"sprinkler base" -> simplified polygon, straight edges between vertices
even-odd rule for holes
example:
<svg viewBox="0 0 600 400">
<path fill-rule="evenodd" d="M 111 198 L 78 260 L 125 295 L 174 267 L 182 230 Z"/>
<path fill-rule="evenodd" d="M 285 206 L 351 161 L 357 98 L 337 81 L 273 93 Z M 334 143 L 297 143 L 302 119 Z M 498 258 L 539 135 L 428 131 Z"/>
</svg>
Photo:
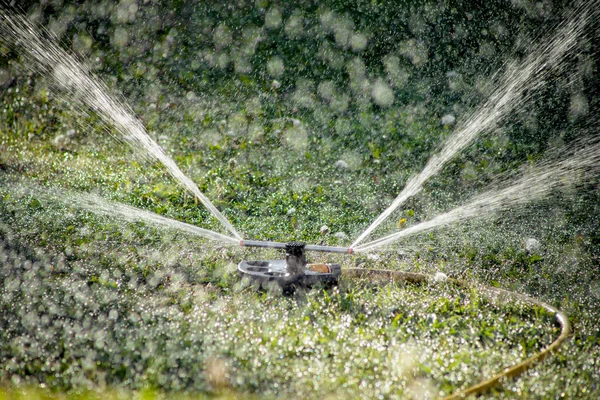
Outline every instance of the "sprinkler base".
<svg viewBox="0 0 600 400">
<path fill-rule="evenodd" d="M 243 261 L 238 264 L 238 272 L 242 278 L 246 277 L 254 284 L 259 286 L 260 288 L 267 289 L 275 283 L 285 292 L 292 291 L 296 288 L 301 287 L 310 287 L 319 284 L 327 286 L 332 285 L 337 283 L 338 278 L 341 274 L 341 268 L 339 264 L 306 264 L 305 268 L 298 273 L 293 274 L 288 267 L 286 260 L 259 260 L 255 261 Z"/>
</svg>

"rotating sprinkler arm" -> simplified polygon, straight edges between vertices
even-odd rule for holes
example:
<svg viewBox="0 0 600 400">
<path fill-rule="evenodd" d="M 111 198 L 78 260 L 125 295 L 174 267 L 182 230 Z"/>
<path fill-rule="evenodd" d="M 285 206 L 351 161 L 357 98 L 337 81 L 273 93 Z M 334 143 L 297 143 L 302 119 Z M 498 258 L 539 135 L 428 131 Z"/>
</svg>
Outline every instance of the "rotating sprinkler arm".
<svg viewBox="0 0 600 400">
<path fill-rule="evenodd" d="M 247 247 L 257 247 L 268 248 L 287 249 L 287 243 L 265 241 L 241 240 L 240 242 L 240 246 Z M 353 254 L 353 249 L 351 248 L 330 246 L 316 245 L 305 245 L 303 250 L 335 253 Z"/>
</svg>

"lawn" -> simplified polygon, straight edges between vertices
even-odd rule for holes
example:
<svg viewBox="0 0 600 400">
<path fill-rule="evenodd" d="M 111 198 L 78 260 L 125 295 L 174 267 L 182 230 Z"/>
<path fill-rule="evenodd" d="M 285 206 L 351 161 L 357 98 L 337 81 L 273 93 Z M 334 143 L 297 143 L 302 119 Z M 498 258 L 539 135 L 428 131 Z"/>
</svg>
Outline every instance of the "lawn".
<svg viewBox="0 0 600 400">
<path fill-rule="evenodd" d="M 536 297 L 568 313 L 574 330 L 572 338 L 553 356 L 486 394 L 491 398 L 597 398 L 600 394 L 600 246 L 597 179 L 485 218 L 445 227 L 367 254 L 347 255 L 307 254 L 312 261 L 336 261 L 344 268 L 384 269 L 446 275 L 469 283 L 465 286 L 434 280 L 419 285 L 345 278 L 332 288 L 317 287 L 284 297 L 276 291 L 258 291 L 237 276 L 236 265 L 242 260 L 283 258 L 281 251 L 238 248 L 118 212 L 121 204 L 226 234 L 207 210 L 142 149 L 129 147 L 127 135 L 56 86 L 50 75 L 37 73 L 16 46 L 0 42 L 0 398 L 138 397 L 359 398 L 439 398 L 469 387 L 547 347 L 560 333 L 551 315 L 535 305 L 490 299 L 483 286 L 495 286 Z M 239 2 L 222 4 L 181 2 L 47 2 L 24 2 L 23 13 L 58 36 L 55 40 L 107 85 L 107 92 L 129 105 L 150 136 L 247 239 L 349 245 L 393 200 L 404 185 L 471 115 L 481 109 L 511 61 L 524 59 L 567 14 L 570 7 L 559 2 L 494 2 L 475 8 L 470 2 L 402 4 L 358 0 L 353 8 L 342 2 Z M 598 31 L 585 29 L 575 49 L 540 84 L 527 89 L 527 101 L 482 133 L 372 235 L 373 239 L 427 220 L 460 204 L 499 181 L 508 181 L 580 139 L 597 136 L 598 106 Z"/>
</svg>

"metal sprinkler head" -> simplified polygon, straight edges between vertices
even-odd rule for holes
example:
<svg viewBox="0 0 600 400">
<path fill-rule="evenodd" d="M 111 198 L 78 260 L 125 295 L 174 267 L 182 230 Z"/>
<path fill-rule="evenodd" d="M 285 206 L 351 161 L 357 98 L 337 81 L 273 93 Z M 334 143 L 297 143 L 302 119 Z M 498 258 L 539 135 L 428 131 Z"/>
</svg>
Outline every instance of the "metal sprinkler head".
<svg viewBox="0 0 600 400">
<path fill-rule="evenodd" d="M 266 289 L 275 283 L 286 293 L 293 292 L 296 287 L 310 287 L 317 284 L 331 285 L 337 283 L 337 279 L 341 274 L 341 268 L 339 264 L 327 263 L 308 263 L 306 256 L 306 251 L 314 251 L 338 253 L 352 254 L 352 249 L 348 248 L 316 245 L 309 245 L 299 242 L 280 243 L 276 242 L 246 241 L 241 241 L 240 245 L 246 247 L 284 248 L 286 252 L 286 260 L 268 260 L 242 261 L 238 266 L 238 271 L 241 276 L 249 279 L 252 283 L 261 288 Z"/>
<path fill-rule="evenodd" d="M 297 242 L 288 242 L 285 247 L 286 253 L 286 267 L 288 272 L 292 275 L 299 275 L 303 274 L 306 269 L 307 262 L 305 252 L 305 243 Z"/>
</svg>

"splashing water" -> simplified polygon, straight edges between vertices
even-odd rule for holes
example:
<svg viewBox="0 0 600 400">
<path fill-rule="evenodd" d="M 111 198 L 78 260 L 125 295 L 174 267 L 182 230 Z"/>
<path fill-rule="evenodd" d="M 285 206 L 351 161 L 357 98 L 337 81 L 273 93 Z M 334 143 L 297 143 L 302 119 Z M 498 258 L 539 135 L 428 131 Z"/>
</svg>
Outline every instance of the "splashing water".
<svg viewBox="0 0 600 400">
<path fill-rule="evenodd" d="M 110 95 L 108 87 L 101 81 L 90 73 L 82 64 L 51 41 L 43 36 L 25 17 L 0 12 L 0 40 L 19 51 L 27 61 L 26 67 L 50 78 L 55 88 L 66 92 L 65 98 L 74 99 L 88 107 L 100 116 L 105 123 L 112 125 L 121 136 L 120 138 L 129 144 L 133 150 L 140 156 L 160 161 L 177 181 L 200 201 L 226 229 L 238 239 L 242 238 L 225 216 L 222 215 L 191 179 L 184 174 L 176 164 L 148 134 L 140 121 L 134 117 L 134 111 L 121 100 Z"/>
<path fill-rule="evenodd" d="M 590 21 L 589 10 L 580 4 L 573 11 L 573 15 L 578 15 L 574 19 L 562 24 L 554 35 L 541 43 L 535 52 L 530 55 L 521 63 L 514 63 L 508 66 L 501 80 L 501 84 L 495 89 L 490 97 L 482 107 L 468 118 L 447 141 L 441 151 L 430 158 L 425 167 L 419 174 L 411 178 L 401 192 L 388 208 L 380 215 L 374 221 L 354 242 L 350 247 L 354 248 L 362 241 L 408 199 L 420 192 L 425 182 L 440 171 L 447 163 L 474 141 L 481 132 L 491 130 L 505 116 L 530 99 L 526 92 L 542 85 L 545 77 L 550 73 L 550 67 L 557 67 L 564 59 L 566 54 L 574 48 L 586 25 Z"/>
<path fill-rule="evenodd" d="M 394 242 L 402 238 L 414 235 L 453 223 L 490 216 L 491 214 L 524 204 L 533 200 L 547 196 L 555 190 L 569 188 L 581 182 L 588 182 L 598 177 L 600 170 L 600 142 L 584 143 L 569 152 L 572 156 L 556 163 L 548 162 L 542 163 L 511 185 L 504 188 L 489 191 L 476 197 L 472 202 L 436 217 L 430 220 L 354 248 L 358 252 L 371 250 Z"/>
<path fill-rule="evenodd" d="M 113 218 L 118 218 L 128 222 L 144 222 L 159 227 L 177 230 L 228 244 L 239 245 L 240 241 L 235 238 L 166 217 L 144 210 L 120 203 L 114 202 L 93 194 L 72 192 L 72 191 L 45 189 L 44 190 L 25 184 L 11 184 L 7 185 L 13 193 L 24 195 L 33 195 L 37 198 L 63 204 L 99 215 L 107 216 Z"/>
</svg>

